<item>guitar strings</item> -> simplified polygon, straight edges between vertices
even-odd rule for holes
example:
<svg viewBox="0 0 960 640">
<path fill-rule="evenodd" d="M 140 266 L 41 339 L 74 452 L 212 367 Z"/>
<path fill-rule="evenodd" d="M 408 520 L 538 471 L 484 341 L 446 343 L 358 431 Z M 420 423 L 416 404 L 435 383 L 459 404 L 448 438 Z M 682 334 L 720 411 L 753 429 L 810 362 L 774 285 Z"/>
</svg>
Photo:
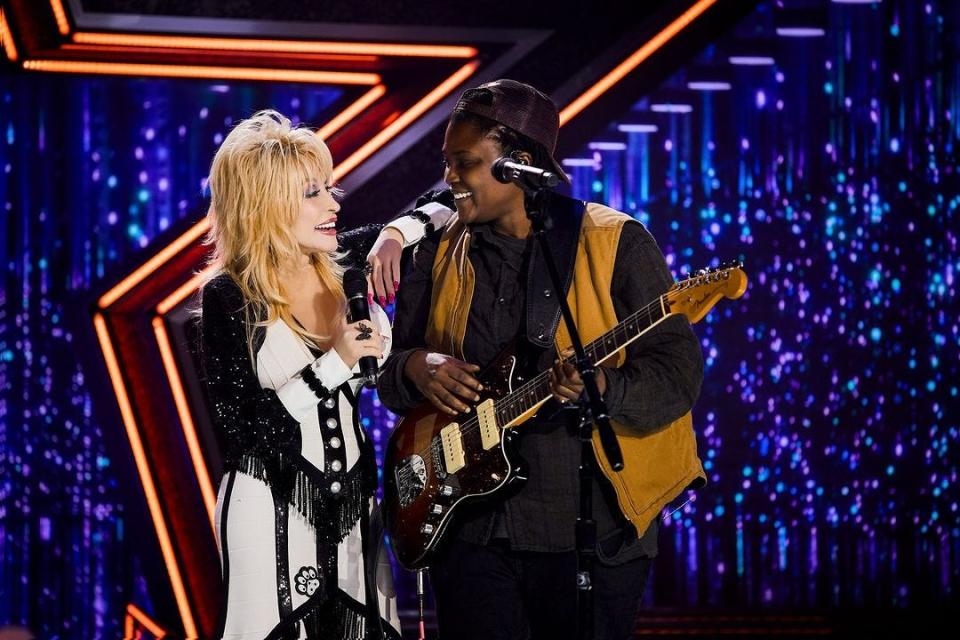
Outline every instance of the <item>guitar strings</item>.
<svg viewBox="0 0 960 640">
<path fill-rule="evenodd" d="M 549 371 L 544 371 L 537 375 L 510 394 L 516 398 L 532 391 L 538 386 L 548 379 Z M 661 296 L 630 316 L 611 331 L 615 331 L 619 326 L 635 319 L 645 312 L 650 313 L 663 299 L 680 290 L 672 290 Z M 475 414 L 459 425 L 461 439 L 479 428 L 479 421 Z M 514 408 L 520 399 L 509 400 L 504 398 L 503 405 L 495 401 L 494 410 L 498 415 L 505 410 Z M 429 450 L 433 445 L 434 438 L 431 438 L 431 443 L 426 450 L 419 450 L 414 453 L 422 458 L 429 454 Z M 592 349 L 603 340 L 604 336 L 601 337 L 585 346 L 585 351 Z M 571 364 L 574 360 L 574 355 L 563 361 Z M 653 328 L 656 324 L 652 324 L 638 336 Z M 661 320 L 667 318 L 666 314 Z"/>
</svg>

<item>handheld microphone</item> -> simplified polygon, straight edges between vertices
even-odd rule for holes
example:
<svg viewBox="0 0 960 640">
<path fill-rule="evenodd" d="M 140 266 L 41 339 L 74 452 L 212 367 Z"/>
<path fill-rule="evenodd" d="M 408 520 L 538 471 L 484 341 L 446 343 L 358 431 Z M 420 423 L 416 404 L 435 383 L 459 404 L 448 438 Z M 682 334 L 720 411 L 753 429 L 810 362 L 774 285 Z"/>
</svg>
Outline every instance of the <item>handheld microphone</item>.
<svg viewBox="0 0 960 640">
<path fill-rule="evenodd" d="M 491 170 L 495 179 L 502 183 L 514 182 L 523 187 L 534 189 L 546 187 L 552 188 L 557 186 L 560 178 L 553 172 L 524 164 L 514 161 L 507 157 L 501 157 L 494 162 Z"/>
<path fill-rule="evenodd" d="M 367 296 L 367 284 L 364 272 L 360 269 L 352 268 L 345 272 L 343 278 L 343 286 L 348 305 L 349 319 L 351 323 L 363 320 L 370 321 L 370 315 Z M 360 358 L 359 365 L 362 385 L 368 388 L 374 388 L 377 382 L 378 370 L 378 363 L 375 356 L 365 356 Z"/>
</svg>

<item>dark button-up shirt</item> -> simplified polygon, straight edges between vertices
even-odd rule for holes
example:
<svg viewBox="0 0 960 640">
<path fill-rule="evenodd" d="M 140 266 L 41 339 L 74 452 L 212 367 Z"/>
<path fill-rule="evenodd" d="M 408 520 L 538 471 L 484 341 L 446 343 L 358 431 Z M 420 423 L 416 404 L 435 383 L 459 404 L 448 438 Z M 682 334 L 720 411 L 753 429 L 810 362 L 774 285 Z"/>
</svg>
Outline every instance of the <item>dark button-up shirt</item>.
<svg viewBox="0 0 960 640">
<path fill-rule="evenodd" d="M 492 537 L 506 537 L 513 549 L 550 552 L 575 549 L 574 525 L 578 514 L 580 444 L 573 426 L 551 400 L 531 422 L 522 425 L 519 452 L 526 463 L 529 480 L 518 489 L 509 490 L 498 499 L 462 509 L 454 526 L 458 538 L 485 545 Z M 626 348 L 627 360 L 621 368 L 603 367 L 607 383 L 604 398 L 613 419 L 644 432 L 664 426 L 689 410 L 698 396 L 704 367 L 698 342 L 685 318 L 669 317 Z M 526 271 L 533 239 L 517 239 L 496 233 L 490 225 L 473 225 L 469 255 L 476 281 L 463 347 L 466 360 L 484 368 L 522 334 L 526 297 L 550 293 L 525 291 Z M 425 400 L 403 373 L 408 356 L 424 346 L 432 292 L 431 272 L 440 236 L 439 230 L 417 246 L 398 293 L 391 354 L 381 370 L 379 396 L 388 408 L 402 414 Z M 632 222 L 623 225 L 610 291 L 617 316 L 622 319 L 662 294 L 674 283 L 655 240 L 641 224 Z M 617 563 L 656 552 L 656 522 L 638 538 L 622 518 L 610 485 L 597 473 L 593 501 L 601 561 Z M 557 355 L 553 348 L 532 352 L 538 372 L 550 367 Z"/>
</svg>

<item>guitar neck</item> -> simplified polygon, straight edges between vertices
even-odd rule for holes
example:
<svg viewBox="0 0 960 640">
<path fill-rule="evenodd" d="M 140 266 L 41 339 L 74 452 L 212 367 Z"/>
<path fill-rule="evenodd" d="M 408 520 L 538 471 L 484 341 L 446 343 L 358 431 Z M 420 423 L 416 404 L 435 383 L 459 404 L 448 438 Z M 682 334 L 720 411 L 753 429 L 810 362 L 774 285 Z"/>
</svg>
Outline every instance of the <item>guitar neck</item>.
<svg viewBox="0 0 960 640">
<path fill-rule="evenodd" d="M 626 346 L 669 315 L 668 292 L 631 315 L 611 329 L 585 346 L 584 349 L 587 356 L 594 365 L 598 365 Z M 544 371 L 495 403 L 498 423 L 504 426 L 509 426 L 521 416 L 548 400 L 551 395 L 548 371 Z M 575 356 L 567 359 L 568 362 L 575 362 Z"/>
</svg>

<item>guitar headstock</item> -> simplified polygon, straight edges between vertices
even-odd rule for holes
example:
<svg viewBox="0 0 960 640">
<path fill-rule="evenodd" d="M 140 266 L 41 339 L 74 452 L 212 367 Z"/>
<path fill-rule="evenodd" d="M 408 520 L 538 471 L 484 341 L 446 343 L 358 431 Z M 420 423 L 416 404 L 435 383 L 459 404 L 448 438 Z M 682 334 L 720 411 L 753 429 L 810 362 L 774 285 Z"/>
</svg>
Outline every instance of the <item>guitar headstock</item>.
<svg viewBox="0 0 960 640">
<path fill-rule="evenodd" d="M 672 313 L 681 313 L 687 316 L 690 323 L 695 323 L 702 319 L 721 298 L 737 299 L 744 294 L 748 280 L 739 260 L 711 269 L 704 269 L 674 285 L 665 295 L 666 301 Z"/>
</svg>

